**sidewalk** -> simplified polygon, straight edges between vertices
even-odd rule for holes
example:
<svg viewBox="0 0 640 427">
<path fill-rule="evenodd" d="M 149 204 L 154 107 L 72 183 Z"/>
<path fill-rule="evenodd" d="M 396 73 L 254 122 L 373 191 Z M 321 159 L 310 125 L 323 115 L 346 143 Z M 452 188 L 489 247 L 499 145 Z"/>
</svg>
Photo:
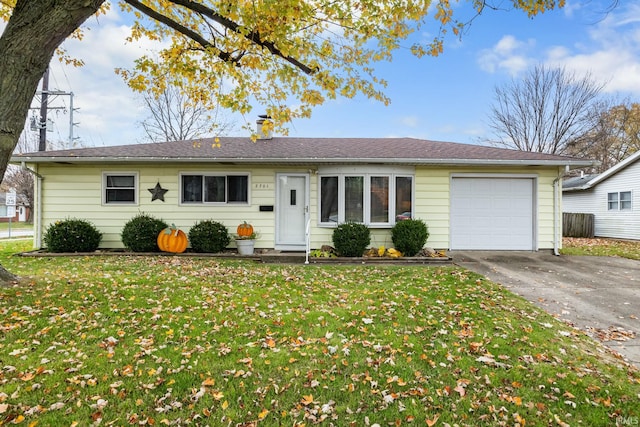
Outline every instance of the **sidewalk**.
<svg viewBox="0 0 640 427">
<path fill-rule="evenodd" d="M 14 229 L 9 230 L 1 230 L 0 233 L 0 239 L 16 238 L 20 238 L 33 237 L 34 233 L 33 230 L 21 229 L 20 228 Z"/>
</svg>

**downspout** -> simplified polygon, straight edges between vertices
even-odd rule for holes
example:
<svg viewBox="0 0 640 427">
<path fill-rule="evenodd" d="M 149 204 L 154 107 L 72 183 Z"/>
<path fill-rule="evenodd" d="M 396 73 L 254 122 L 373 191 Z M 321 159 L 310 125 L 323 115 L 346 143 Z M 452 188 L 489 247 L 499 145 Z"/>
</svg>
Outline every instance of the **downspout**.
<svg viewBox="0 0 640 427">
<path fill-rule="evenodd" d="M 41 193 L 42 183 L 44 178 L 42 175 L 26 166 L 25 162 L 21 162 L 21 168 L 37 177 L 37 183 L 34 194 L 35 200 L 36 217 L 34 227 L 34 246 L 39 249 L 42 247 L 42 200 Z"/>
<path fill-rule="evenodd" d="M 553 217 L 554 215 L 553 225 L 554 229 L 553 234 L 554 235 L 553 240 L 553 254 L 559 257 L 558 227 L 559 229 L 558 208 L 558 195 L 557 197 L 558 189 L 558 184 L 561 177 L 557 177 L 553 182 L 553 195 L 554 201 L 553 206 Z"/>
<path fill-rule="evenodd" d="M 560 255 L 559 250 L 561 235 L 561 222 L 560 215 L 562 214 L 560 206 L 561 206 L 560 198 L 561 196 L 560 183 L 562 178 L 564 174 L 560 173 L 559 169 L 557 178 L 553 182 L 553 196 L 554 198 L 553 207 L 554 225 L 553 223 L 554 230 L 553 245 L 554 243 L 553 253 L 556 257 Z M 569 166 L 565 166 L 565 174 L 568 170 Z"/>
</svg>

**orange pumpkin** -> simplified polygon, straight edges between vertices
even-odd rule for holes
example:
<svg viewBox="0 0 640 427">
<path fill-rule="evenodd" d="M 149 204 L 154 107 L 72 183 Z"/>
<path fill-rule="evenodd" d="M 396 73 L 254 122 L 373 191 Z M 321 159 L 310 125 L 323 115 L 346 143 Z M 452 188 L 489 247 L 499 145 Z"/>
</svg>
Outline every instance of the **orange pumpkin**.
<svg viewBox="0 0 640 427">
<path fill-rule="evenodd" d="M 250 237 L 253 233 L 254 231 L 253 226 L 245 221 L 237 227 L 237 233 L 239 237 Z"/>
<path fill-rule="evenodd" d="M 160 232 L 157 238 L 157 243 L 160 250 L 173 253 L 181 253 L 185 251 L 188 243 L 188 239 L 185 233 L 173 226 L 166 228 Z"/>
</svg>

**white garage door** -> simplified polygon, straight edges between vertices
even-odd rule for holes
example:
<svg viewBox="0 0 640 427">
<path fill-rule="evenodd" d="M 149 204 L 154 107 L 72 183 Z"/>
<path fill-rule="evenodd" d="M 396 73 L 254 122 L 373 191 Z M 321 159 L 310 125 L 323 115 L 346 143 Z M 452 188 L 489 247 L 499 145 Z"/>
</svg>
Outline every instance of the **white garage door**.
<svg viewBox="0 0 640 427">
<path fill-rule="evenodd" d="M 451 185 L 451 250 L 534 250 L 534 180 L 530 178 L 507 178 L 453 177 Z"/>
</svg>

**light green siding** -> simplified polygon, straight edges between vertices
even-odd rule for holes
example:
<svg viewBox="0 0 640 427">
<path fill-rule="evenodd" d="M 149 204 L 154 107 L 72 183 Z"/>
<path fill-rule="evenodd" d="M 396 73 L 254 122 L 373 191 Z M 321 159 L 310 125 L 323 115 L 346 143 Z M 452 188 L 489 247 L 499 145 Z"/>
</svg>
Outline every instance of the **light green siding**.
<svg viewBox="0 0 640 427">
<path fill-rule="evenodd" d="M 44 229 L 53 222 L 70 217 L 90 220 L 104 234 L 101 246 L 107 248 L 119 248 L 123 246 L 120 237 L 121 230 L 125 223 L 140 212 L 152 215 L 178 227 L 187 232 L 196 222 L 210 219 L 223 223 L 231 233 L 235 233 L 237 225 L 244 221 L 251 223 L 260 235 L 256 243 L 257 248 L 273 248 L 274 234 L 274 212 L 259 212 L 259 205 L 274 205 L 275 189 L 275 169 L 263 167 L 209 167 L 201 165 L 190 166 L 184 165 L 165 165 L 161 168 L 146 165 L 102 166 L 54 165 L 40 164 L 38 172 L 45 177 L 42 183 L 42 225 Z M 180 172 L 194 172 L 249 173 L 249 204 L 217 205 L 179 205 L 179 176 Z M 139 178 L 138 205 L 102 204 L 102 172 L 122 172 L 136 172 Z M 168 191 L 164 196 L 165 201 L 156 200 L 152 202 L 149 188 L 153 188 L 158 182 Z"/>
<path fill-rule="evenodd" d="M 186 232 L 198 221 L 210 219 L 224 223 L 233 235 L 238 224 L 244 221 L 250 222 L 259 234 L 256 248 L 274 248 L 276 212 L 259 212 L 260 205 L 275 205 L 276 187 L 276 173 L 309 173 L 311 232 L 311 246 L 316 249 L 325 244 L 331 245 L 332 227 L 317 227 L 319 194 L 318 175 L 307 166 L 301 167 L 247 166 L 164 164 L 157 166 L 146 164 L 99 165 L 83 165 L 43 163 L 31 167 L 44 177 L 35 195 L 41 194 L 41 212 L 36 212 L 36 243 L 38 227 L 42 233 L 50 223 L 67 218 L 79 218 L 91 221 L 103 234 L 102 248 L 122 248 L 120 236 L 123 225 L 138 213 L 143 212 L 162 219 L 169 224 L 173 223 Z M 414 215 L 427 223 L 430 235 L 426 245 L 438 249 L 448 249 L 450 241 L 450 186 L 452 174 L 535 175 L 539 184 L 535 202 L 538 249 L 549 249 L 554 247 L 554 218 L 553 183 L 560 173 L 557 167 L 500 168 L 425 166 L 415 168 L 415 194 Z M 180 172 L 249 173 L 249 205 L 179 205 L 179 176 Z M 137 172 L 139 183 L 137 205 L 103 205 L 102 200 L 102 172 Z M 392 246 L 390 229 L 372 229 L 371 246 Z M 167 191 L 164 202 L 157 200 L 152 202 L 149 190 L 159 182 Z"/>
</svg>

